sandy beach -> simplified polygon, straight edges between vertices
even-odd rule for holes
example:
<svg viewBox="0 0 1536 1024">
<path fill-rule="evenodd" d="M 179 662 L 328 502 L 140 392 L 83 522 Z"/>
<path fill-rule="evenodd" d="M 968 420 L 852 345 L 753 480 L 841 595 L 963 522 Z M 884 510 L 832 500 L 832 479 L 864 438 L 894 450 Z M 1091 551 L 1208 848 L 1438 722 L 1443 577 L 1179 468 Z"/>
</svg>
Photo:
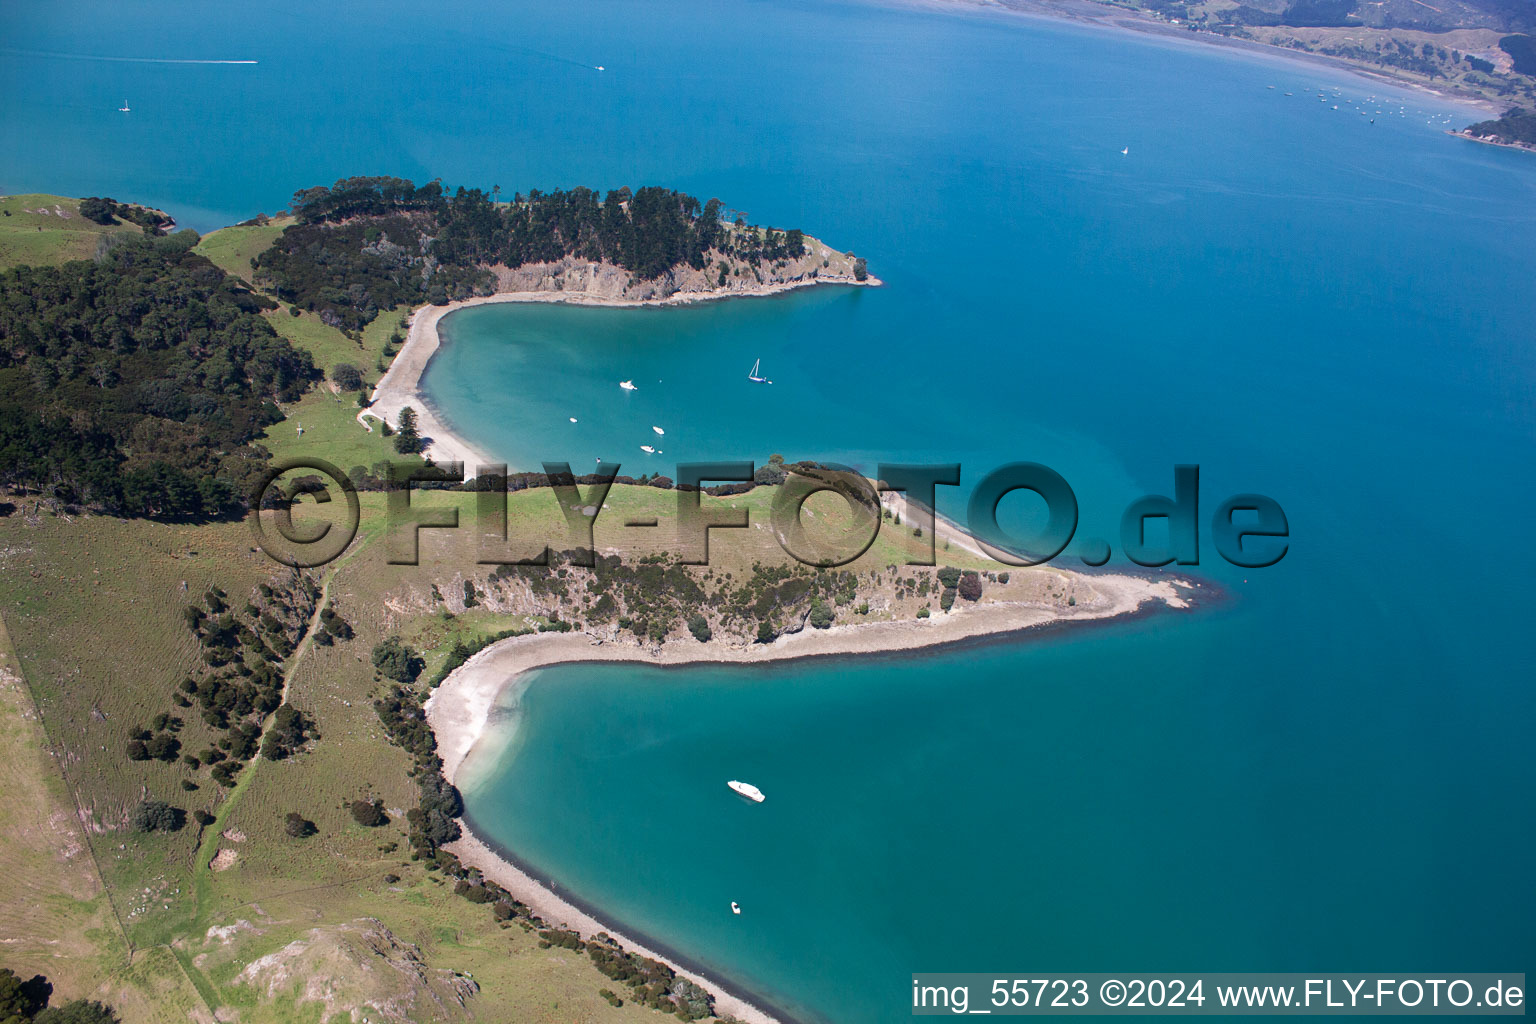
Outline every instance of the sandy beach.
<svg viewBox="0 0 1536 1024">
<path fill-rule="evenodd" d="M 491 728 L 498 700 L 531 670 L 570 662 L 635 662 L 656 665 L 707 663 L 760 664 L 806 657 L 872 655 L 931 647 L 1015 632 L 1055 622 L 1095 620 L 1130 614 L 1150 602 L 1177 608 L 1188 607 L 1177 585 L 1194 586 L 1181 580 L 1108 575 L 1079 576 L 1092 595 L 1070 609 L 1015 602 L 985 602 L 926 619 L 838 626 L 825 630 L 807 628 L 765 644 L 723 640 L 645 645 L 579 634 L 546 633 L 505 639 L 479 652 L 437 687 L 425 707 L 449 781 L 468 785 L 467 763 L 482 753 L 491 762 L 499 747 L 486 741 L 498 731 Z M 420 395 L 420 378 L 443 342 L 439 326 L 444 317 L 460 309 L 494 303 L 566 303 L 615 307 L 677 304 L 766 295 L 822 284 L 880 285 L 879 279 L 819 278 L 678 293 L 662 298 L 628 299 L 601 292 L 568 288 L 507 291 L 414 311 L 403 347 L 374 391 L 372 405 L 357 416 L 397 423 L 402 408 L 416 409 L 419 433 L 430 442 L 426 451 L 436 462 L 463 461 L 467 478 L 497 459 L 455 433 Z M 753 1024 L 776 1024 L 775 1019 L 720 979 L 709 978 L 632 937 L 555 892 L 466 828 L 464 837 L 447 847 L 465 863 L 504 887 L 551 925 L 578 931 L 584 938 L 605 931 L 632 952 L 657 959 L 715 994 L 718 1011 Z M 904 495 L 886 494 L 883 503 L 946 542 L 985 558 L 981 546 L 963 529 L 906 503 Z"/>
<path fill-rule="evenodd" d="M 1108 574 L 1083 578 L 1094 596 L 1069 609 L 1054 609 L 1032 604 L 997 602 L 965 607 L 927 619 L 835 626 L 826 630 L 805 629 L 765 644 L 681 641 L 658 646 L 607 641 L 585 634 L 546 633 L 505 639 L 478 653 L 441 683 L 426 704 L 427 717 L 436 737 L 445 776 L 456 783 L 466 781 L 465 767 L 488 732 L 499 697 L 527 672 L 564 662 L 636 662 L 655 665 L 680 665 L 701 663 L 760 664 L 805 657 L 875 654 L 920 649 L 1025 630 L 1050 623 L 1101 620 L 1132 613 L 1151 602 L 1177 609 L 1189 607 L 1180 590 L 1195 585 L 1175 576 L 1156 579 Z M 563 898 L 467 830 L 464 837 L 448 847 L 463 862 L 505 887 L 549 923 L 589 935 L 606 931 L 628 949 L 662 961 L 715 994 L 718 1010 L 754 1024 L 771 1024 L 775 1020 L 717 979 L 707 978 L 650 949 Z"/>
<path fill-rule="evenodd" d="M 406 341 L 373 391 L 369 408 L 358 413 L 357 419 L 371 430 L 368 419 L 383 420 L 396 427 L 401 411 L 408 405 L 416 411 L 419 434 L 428 441 L 425 454 L 438 464 L 459 460 L 465 464 L 465 479 L 475 478 L 479 466 L 502 462 L 453 431 L 436 413 L 420 393 L 420 378 L 443 342 L 438 326 L 444 317 L 463 308 L 496 303 L 558 303 L 613 307 L 680 305 L 742 297 L 761 297 L 806 287 L 833 285 L 876 287 L 884 283 L 872 275 L 863 281 L 840 277 L 819 277 L 702 292 L 681 292 L 659 299 L 625 299 L 595 292 L 574 290 L 535 290 L 509 291 L 458 301 L 441 306 L 427 305 L 412 312 Z"/>
</svg>

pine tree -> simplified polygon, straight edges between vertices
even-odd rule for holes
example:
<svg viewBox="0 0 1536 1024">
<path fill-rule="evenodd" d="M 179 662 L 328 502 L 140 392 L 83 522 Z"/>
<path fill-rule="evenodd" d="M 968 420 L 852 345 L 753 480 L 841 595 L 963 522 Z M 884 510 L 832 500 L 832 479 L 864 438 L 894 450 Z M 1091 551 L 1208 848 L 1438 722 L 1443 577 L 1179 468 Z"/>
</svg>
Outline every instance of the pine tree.
<svg viewBox="0 0 1536 1024">
<path fill-rule="evenodd" d="M 415 454 L 421 452 L 423 445 L 417 430 L 416 414 L 413 408 L 406 406 L 400 414 L 394 440 L 394 445 L 397 452 L 404 454 Z"/>
</svg>

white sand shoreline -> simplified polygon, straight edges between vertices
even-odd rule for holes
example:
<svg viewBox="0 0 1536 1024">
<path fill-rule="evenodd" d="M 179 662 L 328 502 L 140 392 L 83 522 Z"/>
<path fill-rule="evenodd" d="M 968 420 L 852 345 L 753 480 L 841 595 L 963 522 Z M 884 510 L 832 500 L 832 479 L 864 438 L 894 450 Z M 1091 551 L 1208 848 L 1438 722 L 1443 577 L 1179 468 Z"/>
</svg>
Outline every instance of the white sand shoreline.
<svg viewBox="0 0 1536 1024">
<path fill-rule="evenodd" d="M 1132 614 L 1149 602 L 1160 602 L 1172 608 L 1188 608 L 1175 585 L 1191 586 L 1180 578 L 1151 579 L 1121 575 L 1084 576 L 1096 596 L 1067 611 L 1024 603 L 981 603 L 928 619 L 850 625 L 783 635 L 771 644 L 678 641 L 659 646 L 611 642 L 586 634 L 543 633 L 505 639 L 476 654 L 438 686 L 426 704 L 427 720 L 436 737 L 445 777 L 454 783 L 466 779 L 465 766 L 489 731 L 499 698 L 530 671 L 566 662 L 634 662 L 655 665 L 724 664 L 763 664 L 806 657 L 890 653 L 1015 632 L 1055 622 L 1090 621 Z M 585 937 L 605 931 L 629 950 L 661 961 L 716 995 L 717 1010 L 753 1024 L 778 1024 L 772 1016 L 727 989 L 728 985 L 686 968 L 566 900 L 466 829 L 464 837 L 447 847 L 464 863 L 501 885 L 550 924 L 577 931 Z"/>
<path fill-rule="evenodd" d="M 734 298 L 767 296 L 807 287 L 834 285 L 875 288 L 883 283 L 873 275 L 862 281 L 839 277 L 821 277 L 704 292 L 681 292 L 659 299 L 623 299 L 577 290 L 538 290 L 502 292 L 458 301 L 442 306 L 426 305 L 412 312 L 406 340 L 372 394 L 369 407 L 357 413 L 357 420 L 367 426 L 367 419 L 383 420 L 396 427 L 401 411 L 408 406 L 416 411 L 418 433 L 429 441 L 424 453 L 436 463 L 464 462 L 466 480 L 475 477 L 479 466 L 508 462 L 470 443 L 445 423 L 420 393 L 420 379 L 442 343 L 439 321 L 458 310 L 481 305 L 503 303 L 556 303 L 611 307 L 632 307 L 681 305 Z"/>
<path fill-rule="evenodd" d="M 531 671 L 561 663 L 605 661 L 669 665 L 710 663 L 759 664 L 816 656 L 879 654 L 919 649 L 1013 632 L 1060 621 L 1087 621 L 1131 614 L 1150 601 L 1184 609 L 1174 578 L 1156 580 L 1120 575 L 1083 576 L 1094 597 L 1068 609 L 1021 603 L 985 602 L 928 619 L 857 624 L 786 634 L 770 644 L 678 641 L 654 647 L 607 640 L 588 634 L 545 633 L 504 639 L 477 653 L 438 686 L 426 704 L 427 720 L 435 735 L 447 780 L 467 785 L 465 766 L 477 751 L 492 756 L 485 744 L 499 698 Z M 358 415 L 397 423 L 402 408 L 416 409 L 419 433 L 430 440 L 427 452 L 435 462 L 463 461 L 467 477 L 497 460 L 450 430 L 420 394 L 420 378 L 442 343 L 439 325 L 443 317 L 470 306 L 512 302 L 570 303 L 613 307 L 681 304 L 738 297 L 769 295 L 819 284 L 880 285 L 873 276 L 862 282 L 841 278 L 813 278 L 720 291 L 680 293 L 660 299 L 627 300 L 576 290 L 511 291 L 415 310 L 404 345 L 374 391 L 372 404 Z M 550 925 L 576 931 L 586 938 L 604 931 L 630 951 L 659 961 L 715 994 L 717 1010 L 751 1024 L 779 1024 L 771 1015 L 730 989 L 729 982 L 710 978 L 653 949 L 564 898 L 503 855 L 466 827 L 464 835 L 446 848 L 527 905 Z M 907 506 L 904 496 L 887 495 L 884 501 L 943 540 L 980 556 L 983 549 L 966 531 L 923 510 Z"/>
</svg>

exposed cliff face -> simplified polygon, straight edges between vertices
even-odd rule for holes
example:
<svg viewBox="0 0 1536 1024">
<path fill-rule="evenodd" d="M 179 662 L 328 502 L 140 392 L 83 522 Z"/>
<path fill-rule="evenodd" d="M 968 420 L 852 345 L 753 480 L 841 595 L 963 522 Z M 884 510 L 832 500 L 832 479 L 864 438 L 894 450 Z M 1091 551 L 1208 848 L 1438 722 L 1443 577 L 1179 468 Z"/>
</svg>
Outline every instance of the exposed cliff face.
<svg viewBox="0 0 1536 1024">
<path fill-rule="evenodd" d="M 806 252 L 800 259 L 749 264 L 711 250 L 706 266 L 700 270 L 681 263 L 659 278 L 643 280 L 616 264 L 567 258 L 557 262 L 527 264 L 514 268 L 499 265 L 491 268 L 496 278 L 496 292 L 560 291 L 579 292 L 607 300 L 646 301 L 681 295 L 724 295 L 753 292 L 769 286 L 811 282 L 856 282 L 855 265 L 858 258 L 833 250 L 815 238 L 806 237 Z M 727 273 L 721 282 L 722 265 Z"/>
</svg>

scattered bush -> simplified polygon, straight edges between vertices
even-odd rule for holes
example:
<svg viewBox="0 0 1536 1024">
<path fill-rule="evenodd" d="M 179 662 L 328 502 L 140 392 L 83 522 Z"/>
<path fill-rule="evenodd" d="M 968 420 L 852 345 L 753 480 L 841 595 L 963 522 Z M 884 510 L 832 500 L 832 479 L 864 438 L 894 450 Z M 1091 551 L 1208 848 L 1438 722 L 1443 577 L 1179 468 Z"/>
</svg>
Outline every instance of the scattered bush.
<svg viewBox="0 0 1536 1024">
<path fill-rule="evenodd" d="M 317 834 L 318 830 L 316 824 L 296 812 L 289 812 L 285 818 L 284 830 L 287 835 L 294 838 L 306 838 Z"/>
<path fill-rule="evenodd" d="M 414 682 L 424 668 L 424 660 L 411 648 L 402 642 L 398 636 L 390 636 L 374 647 L 372 658 L 373 666 L 387 678 L 403 684 Z"/>
<path fill-rule="evenodd" d="M 330 374 L 332 380 L 340 390 L 347 392 L 358 391 L 363 387 L 363 379 L 360 370 L 354 365 L 347 363 L 339 363 L 332 368 Z"/>
<path fill-rule="evenodd" d="M 982 593 L 982 586 L 979 576 L 976 572 L 967 571 L 961 576 L 958 587 L 959 596 L 963 599 L 973 602 L 978 601 Z"/>
<path fill-rule="evenodd" d="M 185 812 L 162 801 L 150 799 L 142 802 L 134 808 L 129 817 L 129 823 L 134 831 L 144 833 L 161 831 L 174 833 L 184 826 Z"/>
<path fill-rule="evenodd" d="M 834 617 L 833 609 L 819 598 L 812 602 L 809 614 L 809 622 L 812 627 L 818 629 L 827 629 L 832 625 Z"/>
<path fill-rule="evenodd" d="M 355 821 L 366 827 L 380 827 L 389 823 L 389 819 L 384 810 L 382 802 L 378 800 L 370 801 L 359 799 L 351 803 L 350 812 Z"/>
</svg>

